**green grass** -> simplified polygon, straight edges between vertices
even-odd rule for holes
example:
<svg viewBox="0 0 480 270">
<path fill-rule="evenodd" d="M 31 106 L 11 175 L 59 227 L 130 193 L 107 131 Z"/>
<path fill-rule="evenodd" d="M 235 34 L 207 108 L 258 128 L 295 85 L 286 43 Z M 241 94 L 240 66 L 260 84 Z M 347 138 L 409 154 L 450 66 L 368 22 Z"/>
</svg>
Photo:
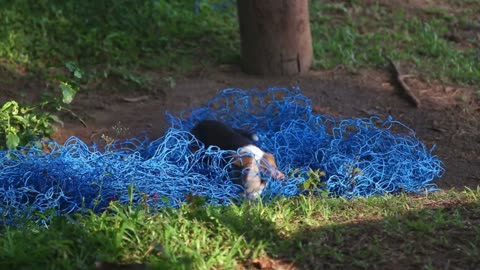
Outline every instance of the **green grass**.
<svg viewBox="0 0 480 270">
<path fill-rule="evenodd" d="M 232 8 L 221 12 L 215 12 L 207 5 L 203 6 L 201 13 L 195 15 L 193 2 L 185 0 L 177 1 L 130 1 L 126 0 L 116 1 L 111 0 L 101 1 L 35 1 L 17 0 L 15 1 L 1 1 L 0 7 L 0 59 L 12 66 L 20 64 L 33 68 L 62 67 L 68 62 L 73 62 L 89 69 L 96 76 L 106 76 L 118 73 L 126 77 L 134 70 L 142 68 L 164 68 L 179 71 L 190 71 L 194 66 L 231 61 L 238 56 L 238 34 L 235 25 L 236 18 Z"/>
<path fill-rule="evenodd" d="M 454 30 L 462 28 L 461 24 L 470 23 L 477 9 L 465 10 L 457 8 L 453 15 L 443 9 L 433 8 L 420 9 L 415 12 L 408 12 L 404 9 L 378 5 L 362 5 L 360 0 L 356 4 L 320 2 L 312 2 L 311 9 L 312 32 L 314 52 L 316 59 L 316 68 L 330 68 L 341 65 L 351 69 L 356 69 L 364 67 L 383 67 L 386 63 L 384 55 L 398 60 L 402 60 L 415 65 L 417 72 L 424 74 L 428 77 L 460 83 L 474 84 L 480 82 L 480 64 L 478 60 L 478 52 L 475 48 L 479 41 L 471 40 L 462 40 L 472 48 L 462 48 L 453 42 L 448 41 L 445 36 Z M 480 1 L 471 1 L 478 4 Z M 470 3 L 464 3 L 465 7 Z"/>
<path fill-rule="evenodd" d="M 480 264 L 480 189 L 460 192 L 456 191 L 442 192 L 420 196 L 395 195 L 347 200 L 339 198 L 303 197 L 276 200 L 266 205 L 245 203 L 240 205 L 203 207 L 193 204 L 185 205 L 179 209 L 164 209 L 153 213 L 146 206 L 121 205 L 113 202 L 103 214 L 72 215 L 53 218 L 48 229 L 25 221 L 20 228 L 7 227 L 2 230 L 0 240 L 0 268 L 11 269 L 90 269 L 98 262 L 121 264 L 141 264 L 153 269 L 235 269 L 250 266 L 255 259 L 268 258 L 284 264 L 290 263 L 303 269 L 310 269 L 316 266 L 362 269 L 383 268 L 398 266 L 417 269 L 442 268 L 448 263 L 452 267 L 467 268 Z"/>
<path fill-rule="evenodd" d="M 91 0 L 81 1 L 40 1 L 10 0 L 0 2 L 0 64 L 11 68 L 20 65 L 28 66 L 30 70 L 35 70 L 48 73 L 49 67 L 64 69 L 65 63 L 75 63 L 88 72 L 85 80 L 101 79 L 110 76 L 118 76 L 125 80 L 142 84 L 141 74 L 144 69 L 158 69 L 184 73 L 223 63 L 238 63 L 240 55 L 238 25 L 235 5 L 219 10 L 213 8 L 204 0 L 200 14 L 195 14 L 193 1 L 118 1 L 108 0 L 99 2 Z M 368 67 L 384 68 L 386 63 L 382 55 L 387 54 L 395 60 L 402 60 L 414 66 L 414 71 L 427 77 L 465 84 L 476 84 L 480 82 L 480 64 L 478 60 L 478 39 L 471 35 L 462 39 L 462 45 L 449 41 L 445 36 L 455 31 L 462 33 L 473 27 L 478 27 L 474 17 L 479 11 L 479 1 L 450 1 L 444 6 L 408 9 L 377 4 L 366 4 L 362 1 L 311 1 L 311 25 L 316 68 L 331 68 L 342 65 L 352 70 Z"/>
</svg>

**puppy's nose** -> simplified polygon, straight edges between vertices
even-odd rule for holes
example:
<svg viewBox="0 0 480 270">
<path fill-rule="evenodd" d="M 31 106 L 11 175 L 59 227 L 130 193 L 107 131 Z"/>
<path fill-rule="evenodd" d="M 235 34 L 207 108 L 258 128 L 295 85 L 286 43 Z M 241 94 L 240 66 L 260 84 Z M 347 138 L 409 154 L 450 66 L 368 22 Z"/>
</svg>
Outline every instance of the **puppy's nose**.
<svg viewBox="0 0 480 270">
<path fill-rule="evenodd" d="M 282 171 L 276 170 L 275 170 L 273 174 L 273 177 L 276 179 L 285 179 L 285 177 L 284 173 L 280 172 Z"/>
</svg>

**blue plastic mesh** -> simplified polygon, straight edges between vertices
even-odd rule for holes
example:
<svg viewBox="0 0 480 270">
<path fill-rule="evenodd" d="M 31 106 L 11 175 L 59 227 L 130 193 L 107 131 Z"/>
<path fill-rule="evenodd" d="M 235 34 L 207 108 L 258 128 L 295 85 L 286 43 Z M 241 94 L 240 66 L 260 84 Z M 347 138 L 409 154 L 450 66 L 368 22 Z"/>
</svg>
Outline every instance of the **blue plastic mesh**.
<svg viewBox="0 0 480 270">
<path fill-rule="evenodd" d="M 100 149 L 94 145 L 89 146 L 76 137 L 72 137 L 62 145 L 49 141 L 50 153 L 33 148 L 0 152 L 0 211 L 5 221 L 18 214 L 29 216 L 35 212 L 54 208 L 57 214 L 71 213 L 85 208 L 101 210 L 112 200 L 127 202 L 129 185 L 134 184 L 134 201 L 145 199 L 153 206 L 179 206 L 189 194 L 204 196 L 213 204 L 227 204 L 239 198 L 242 187 L 233 183 L 230 160 L 225 159 L 226 152 L 213 147 L 192 152 L 190 146 L 195 140 L 188 131 L 201 119 L 215 119 L 225 121 L 233 126 L 256 132 L 260 138 L 259 146 L 265 150 L 275 154 L 279 168 L 289 176 L 285 181 L 268 179 L 268 185 L 262 196 L 266 200 L 279 196 L 291 197 L 300 194 L 299 184 L 305 181 L 308 169 L 321 170 L 326 174 L 322 179 L 330 195 L 348 198 L 398 192 L 402 191 L 420 193 L 438 189 L 432 181 L 442 175 L 444 171 L 442 162 L 414 135 L 411 129 L 390 117 L 384 121 L 377 117 L 337 120 L 329 116 L 312 113 L 311 100 L 301 94 L 299 89 L 271 88 L 266 91 L 231 89 L 225 89 L 204 106 L 183 113 L 178 117 L 166 113 L 171 126 L 164 136 L 154 141 L 135 138 L 115 142 Z"/>
</svg>

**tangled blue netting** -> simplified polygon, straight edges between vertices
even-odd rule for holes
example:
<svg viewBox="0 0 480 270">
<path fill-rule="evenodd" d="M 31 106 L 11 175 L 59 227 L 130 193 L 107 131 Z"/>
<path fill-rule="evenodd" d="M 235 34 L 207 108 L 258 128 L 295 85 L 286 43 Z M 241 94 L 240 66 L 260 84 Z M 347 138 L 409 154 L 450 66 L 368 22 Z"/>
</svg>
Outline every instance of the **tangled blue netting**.
<svg viewBox="0 0 480 270">
<path fill-rule="evenodd" d="M 383 120 L 377 117 L 337 120 L 328 116 L 313 113 L 310 99 L 300 94 L 300 89 L 271 88 L 266 91 L 231 89 L 224 90 L 204 106 L 184 112 L 178 117 L 166 113 L 171 126 L 163 137 L 156 140 L 134 138 L 109 144 L 101 150 L 95 145 L 87 145 L 76 137 L 72 137 L 62 145 L 49 141 L 50 153 L 33 148 L 0 152 L 0 213 L 7 219 L 17 214 L 29 215 L 35 211 L 55 210 L 57 214 L 69 213 L 83 209 L 101 209 L 114 199 L 124 203 L 129 200 L 129 185 L 135 186 L 134 199 L 145 198 L 152 206 L 179 206 L 189 193 L 207 197 L 209 203 L 226 204 L 238 198 L 243 188 L 233 183 L 229 168 L 230 162 L 224 157 L 226 152 L 214 147 L 203 148 L 193 153 L 189 146 L 196 140 L 188 132 L 198 120 L 207 118 L 222 120 L 238 128 L 254 131 L 259 135 L 259 147 L 275 154 L 279 168 L 289 176 L 285 181 L 270 179 L 262 197 L 267 200 L 277 196 L 291 197 L 301 193 L 300 184 L 304 182 L 310 169 L 325 171 L 322 181 L 329 194 L 348 198 L 398 192 L 402 191 L 418 193 L 436 190 L 437 186 L 432 181 L 443 174 L 442 162 L 414 135 L 412 130 L 401 123 L 390 118 Z"/>
</svg>

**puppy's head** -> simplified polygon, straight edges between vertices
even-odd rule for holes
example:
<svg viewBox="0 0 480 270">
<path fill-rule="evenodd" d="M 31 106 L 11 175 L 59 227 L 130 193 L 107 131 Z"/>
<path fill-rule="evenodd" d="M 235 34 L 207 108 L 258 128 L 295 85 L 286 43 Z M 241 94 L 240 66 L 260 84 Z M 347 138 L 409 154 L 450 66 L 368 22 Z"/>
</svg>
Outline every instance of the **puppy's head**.
<svg viewBox="0 0 480 270">
<path fill-rule="evenodd" d="M 269 174 L 276 179 L 284 179 L 285 175 L 279 170 L 276 164 L 275 158 L 272 154 L 264 152 L 261 158 L 257 158 L 257 159 L 248 152 L 243 150 L 238 153 L 233 155 L 234 159 L 233 164 L 238 167 L 245 169 L 250 168 L 256 172 L 262 171 Z"/>
<path fill-rule="evenodd" d="M 278 179 L 284 179 L 285 175 L 278 169 L 275 159 L 273 155 L 269 153 L 264 153 L 263 158 L 260 160 L 261 166 L 262 164 L 261 168 L 265 171 L 271 174 L 273 178 Z"/>
<path fill-rule="evenodd" d="M 276 164 L 274 156 L 272 154 L 263 152 L 262 153 L 261 157 L 249 151 L 240 150 L 238 154 L 234 154 L 234 159 L 233 164 L 241 169 L 242 169 L 242 183 L 249 198 L 255 198 L 259 196 L 261 192 L 264 188 L 266 184 L 261 178 L 261 171 L 271 175 L 274 179 L 284 179 L 285 175 L 279 170 Z"/>
<path fill-rule="evenodd" d="M 265 186 L 265 182 L 261 179 L 259 166 L 255 158 L 249 155 L 249 153 L 241 151 L 238 155 L 235 153 L 234 158 L 233 165 L 241 169 L 242 173 L 242 183 L 248 196 L 250 194 L 254 194 L 258 193 L 258 194 L 262 191 Z"/>
</svg>

